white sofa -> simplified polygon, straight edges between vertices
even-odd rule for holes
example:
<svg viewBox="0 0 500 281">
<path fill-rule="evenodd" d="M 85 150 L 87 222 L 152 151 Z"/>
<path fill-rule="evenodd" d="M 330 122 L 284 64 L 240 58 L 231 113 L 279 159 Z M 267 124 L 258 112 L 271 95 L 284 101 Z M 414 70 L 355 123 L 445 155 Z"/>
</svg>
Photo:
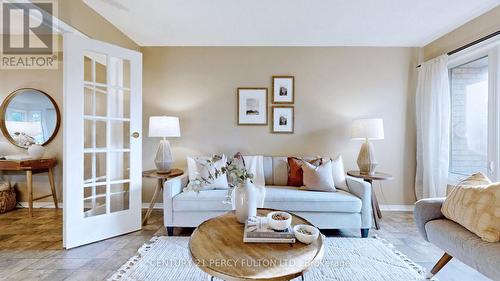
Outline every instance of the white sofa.
<svg viewBox="0 0 500 281">
<path fill-rule="evenodd" d="M 287 157 L 272 157 L 264 156 L 264 171 L 266 187 L 266 193 L 264 207 L 292 212 L 304 218 L 321 229 L 361 229 L 361 237 L 367 237 L 372 224 L 371 197 L 371 188 L 370 184 L 359 179 L 346 176 L 346 190 L 339 189 L 337 185 L 337 192 L 321 192 L 300 190 L 299 188 L 287 186 L 288 170 Z M 204 221 L 223 214 L 231 210 L 231 206 L 222 203 L 227 193 L 227 190 L 210 190 L 199 192 L 183 192 L 183 188 L 188 184 L 188 176 L 186 175 L 165 182 L 163 195 L 164 213 L 164 224 L 170 237 L 173 232 L 173 227 L 196 227 Z"/>
</svg>

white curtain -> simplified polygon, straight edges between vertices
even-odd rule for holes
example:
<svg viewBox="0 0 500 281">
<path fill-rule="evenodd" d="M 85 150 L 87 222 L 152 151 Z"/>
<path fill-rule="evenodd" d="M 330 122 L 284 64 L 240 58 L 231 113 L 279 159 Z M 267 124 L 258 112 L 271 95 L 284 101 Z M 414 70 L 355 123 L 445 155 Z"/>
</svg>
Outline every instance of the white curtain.
<svg viewBox="0 0 500 281">
<path fill-rule="evenodd" d="M 417 164 L 415 188 L 417 199 L 445 196 L 447 183 L 448 182 L 450 129 L 450 94 L 448 65 L 448 55 L 443 55 L 432 60 L 423 63 L 418 70 L 418 75 L 416 99 L 417 152 Z"/>
</svg>

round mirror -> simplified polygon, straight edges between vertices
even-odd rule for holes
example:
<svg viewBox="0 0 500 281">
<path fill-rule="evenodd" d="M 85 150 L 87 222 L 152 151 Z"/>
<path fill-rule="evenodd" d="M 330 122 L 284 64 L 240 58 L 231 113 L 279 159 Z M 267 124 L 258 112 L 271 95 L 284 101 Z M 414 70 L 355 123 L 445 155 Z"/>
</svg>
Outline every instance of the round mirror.
<svg viewBox="0 0 500 281">
<path fill-rule="evenodd" d="M 0 127 L 5 137 L 13 144 L 23 148 L 27 148 L 33 144 L 45 145 L 51 141 L 57 133 L 60 123 L 60 113 L 56 103 L 49 95 L 37 89 L 25 88 L 17 90 L 9 95 L 2 104 L 0 111 Z"/>
</svg>

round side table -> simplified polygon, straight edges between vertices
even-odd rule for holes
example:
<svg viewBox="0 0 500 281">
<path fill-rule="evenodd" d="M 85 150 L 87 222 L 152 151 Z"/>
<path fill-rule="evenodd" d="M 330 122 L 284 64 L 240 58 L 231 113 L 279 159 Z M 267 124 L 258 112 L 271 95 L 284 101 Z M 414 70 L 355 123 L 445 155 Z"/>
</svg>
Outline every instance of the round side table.
<svg viewBox="0 0 500 281">
<path fill-rule="evenodd" d="M 158 181 L 151 201 L 148 210 L 143 219 L 142 224 L 143 226 L 146 225 L 150 215 L 158 198 L 158 196 L 162 193 L 164 184 L 167 180 L 183 175 L 185 171 L 178 169 L 173 169 L 168 173 L 158 173 L 157 170 L 151 170 L 143 171 L 142 178 L 156 178 Z"/>
<path fill-rule="evenodd" d="M 379 207 L 378 201 L 375 194 L 373 186 L 373 181 L 378 180 L 390 180 L 393 178 L 392 175 L 385 173 L 380 172 L 376 172 L 373 174 L 363 174 L 358 170 L 354 170 L 346 172 L 348 175 L 353 177 L 360 178 L 369 183 L 371 183 L 370 184 L 372 188 L 371 192 L 372 196 L 372 208 L 375 226 L 376 230 L 380 229 L 379 226 L 379 219 L 383 218 L 382 217 L 382 214 Z"/>
</svg>

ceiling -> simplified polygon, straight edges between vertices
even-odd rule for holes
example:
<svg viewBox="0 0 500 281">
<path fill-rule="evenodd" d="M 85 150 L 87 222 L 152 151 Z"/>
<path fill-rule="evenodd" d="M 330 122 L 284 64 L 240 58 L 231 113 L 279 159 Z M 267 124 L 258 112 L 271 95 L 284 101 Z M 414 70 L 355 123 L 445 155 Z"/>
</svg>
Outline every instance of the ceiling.
<svg viewBox="0 0 500 281">
<path fill-rule="evenodd" d="M 500 0 L 150 0 L 146 1 L 130 0 L 84 0 L 84 2 L 104 17 L 138 44 L 142 46 L 423 46 L 500 4 Z"/>
</svg>

